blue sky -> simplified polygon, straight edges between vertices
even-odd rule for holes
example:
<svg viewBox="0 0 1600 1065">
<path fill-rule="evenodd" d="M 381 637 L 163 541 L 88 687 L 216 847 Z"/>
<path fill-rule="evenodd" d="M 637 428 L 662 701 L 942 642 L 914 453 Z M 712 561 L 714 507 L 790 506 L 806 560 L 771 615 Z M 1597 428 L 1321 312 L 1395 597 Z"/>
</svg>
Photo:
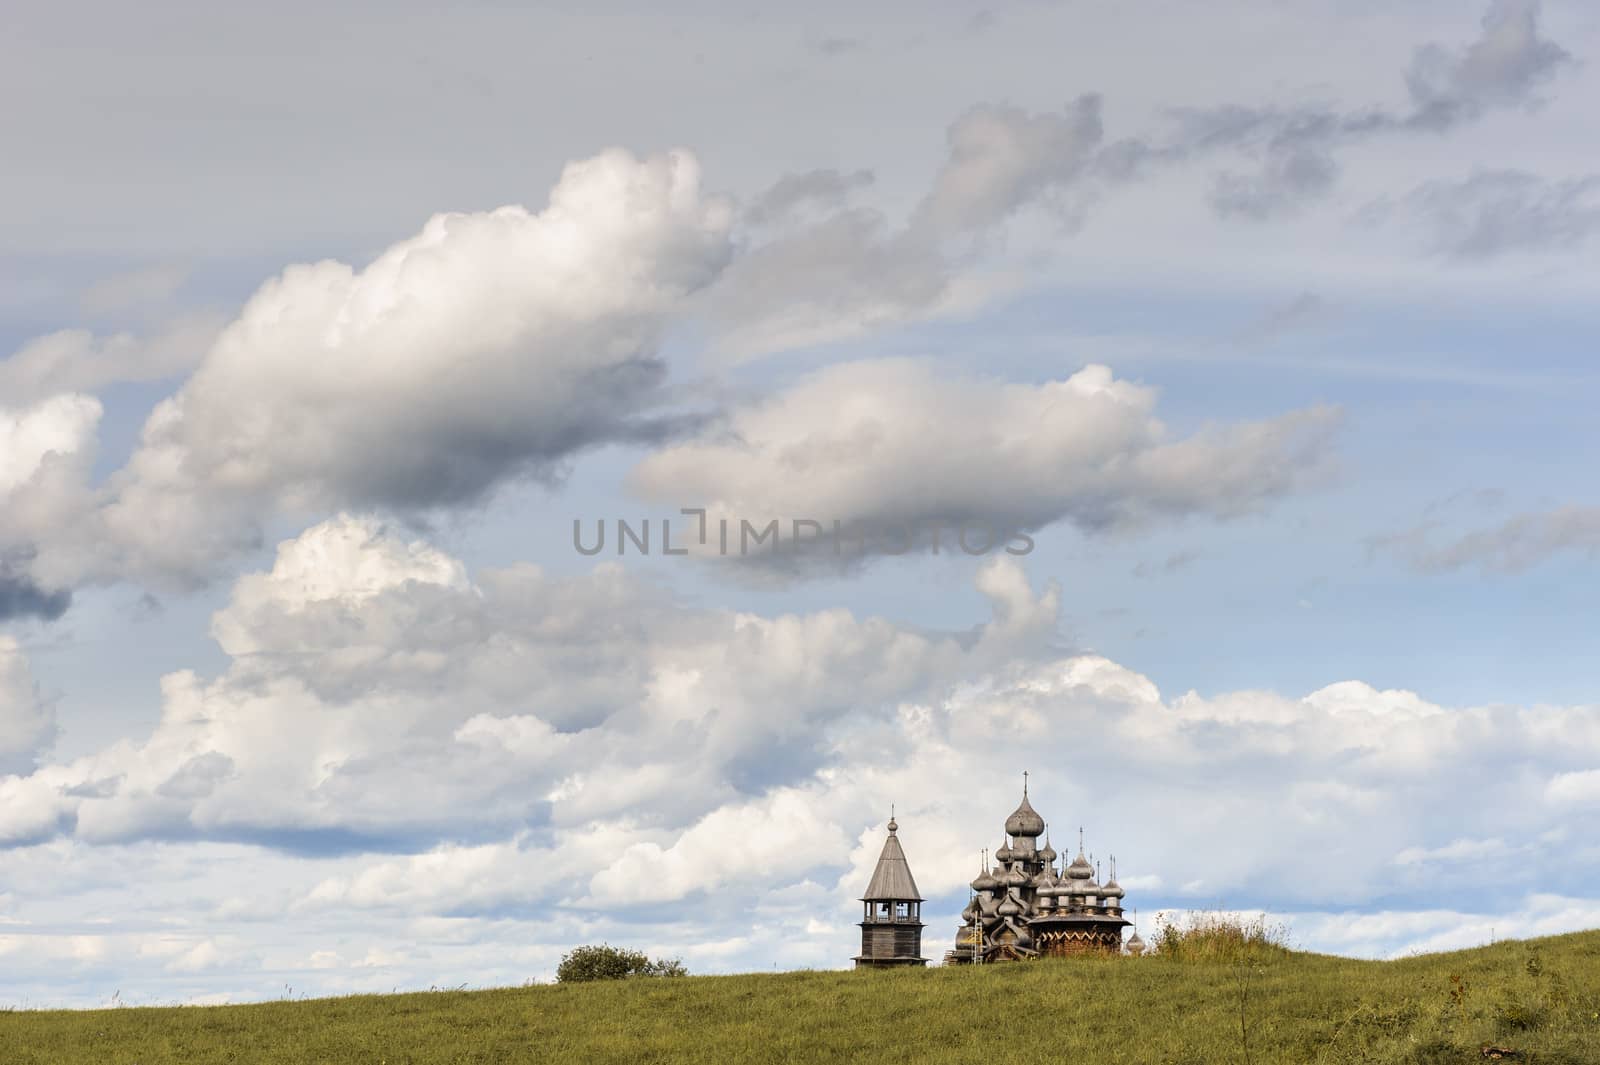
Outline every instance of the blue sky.
<svg viewBox="0 0 1600 1065">
<path fill-rule="evenodd" d="M 831 6 L 752 17 L 698 4 L 669 19 L 641 7 L 237 11 L 36 8 L 0 56 L 6 86 L 37 102 L 0 121 L 19 161 L 0 180 L 0 907 L 0 1004 L 207 1001 L 548 978 L 563 949 L 600 938 L 684 957 L 695 972 L 847 963 L 853 910 L 892 801 L 931 915 L 925 951 L 937 958 L 1027 767 L 1039 810 L 1118 856 L 1131 907 L 1265 909 L 1313 948 L 1375 956 L 1600 924 L 1590 823 L 1600 800 L 1600 717 L 1593 695 L 1595 292 L 1600 177 L 1591 112 L 1600 21 L 1584 3 L 1178 5 Z M 675 518 L 686 505 L 730 516 L 835 518 L 864 529 L 975 516 L 1029 529 L 1036 549 L 1022 558 L 869 557 L 843 570 L 659 556 L 589 559 L 572 550 L 572 521 Z M 733 897 L 748 929 L 708 919 L 707 899 Z"/>
</svg>

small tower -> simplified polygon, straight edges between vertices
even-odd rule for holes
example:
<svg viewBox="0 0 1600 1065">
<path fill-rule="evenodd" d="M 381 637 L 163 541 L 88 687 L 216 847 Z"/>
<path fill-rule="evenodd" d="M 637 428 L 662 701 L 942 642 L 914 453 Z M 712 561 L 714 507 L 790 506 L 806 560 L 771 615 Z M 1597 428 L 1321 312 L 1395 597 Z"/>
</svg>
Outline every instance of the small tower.
<svg viewBox="0 0 1600 1065">
<path fill-rule="evenodd" d="M 861 954 L 854 959 L 857 968 L 913 965 L 924 966 L 928 960 L 920 956 L 920 938 L 923 925 L 920 919 L 920 895 L 897 836 L 898 826 L 892 814 L 887 826 L 888 834 L 869 885 L 861 900 L 864 904 Z"/>
</svg>

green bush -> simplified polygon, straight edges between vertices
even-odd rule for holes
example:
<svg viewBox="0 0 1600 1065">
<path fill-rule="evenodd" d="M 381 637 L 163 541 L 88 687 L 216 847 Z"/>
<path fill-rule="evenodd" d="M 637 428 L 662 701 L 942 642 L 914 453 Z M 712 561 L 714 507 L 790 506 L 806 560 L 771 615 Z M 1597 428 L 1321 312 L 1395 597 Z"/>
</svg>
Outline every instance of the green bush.
<svg viewBox="0 0 1600 1065">
<path fill-rule="evenodd" d="M 675 977 L 687 975 L 687 971 L 678 959 L 651 960 L 642 952 L 604 945 L 580 946 L 563 956 L 557 970 L 557 982 L 571 983 L 618 979 L 638 976 L 659 977 Z"/>
</svg>

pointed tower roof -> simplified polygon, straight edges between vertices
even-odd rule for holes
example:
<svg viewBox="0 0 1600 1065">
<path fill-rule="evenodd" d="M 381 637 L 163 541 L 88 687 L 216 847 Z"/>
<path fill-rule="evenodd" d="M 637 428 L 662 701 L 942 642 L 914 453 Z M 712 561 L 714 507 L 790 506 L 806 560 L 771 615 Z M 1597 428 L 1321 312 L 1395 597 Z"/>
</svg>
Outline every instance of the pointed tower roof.
<svg viewBox="0 0 1600 1065">
<path fill-rule="evenodd" d="M 861 901 L 923 901 L 910 870 L 905 856 L 897 837 L 897 824 L 892 815 L 888 825 L 888 834 L 878 860 L 874 873 Z"/>
</svg>

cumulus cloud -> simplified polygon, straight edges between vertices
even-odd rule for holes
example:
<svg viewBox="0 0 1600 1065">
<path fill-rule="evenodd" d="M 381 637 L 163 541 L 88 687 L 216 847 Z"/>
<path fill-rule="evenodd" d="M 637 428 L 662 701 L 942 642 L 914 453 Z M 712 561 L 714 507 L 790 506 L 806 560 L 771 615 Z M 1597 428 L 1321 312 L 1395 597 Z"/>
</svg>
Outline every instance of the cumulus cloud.
<svg viewBox="0 0 1600 1065">
<path fill-rule="evenodd" d="M 129 465 L 113 477 L 95 517 L 97 551 L 39 559 L 39 568 L 127 571 L 188 576 L 229 551 L 252 543 L 263 512 L 376 505 L 415 509 L 473 502 L 512 477 L 555 479 L 576 452 L 609 441 L 658 439 L 676 425 L 677 415 L 662 412 L 666 368 L 657 351 L 667 320 L 685 296 L 715 278 L 730 254 L 731 207 L 701 192 L 697 161 L 682 151 L 641 160 L 616 149 L 566 168 L 543 212 L 508 206 L 491 212 L 440 214 L 362 269 L 331 261 L 290 267 L 259 290 L 217 340 L 181 391 L 154 410 Z"/>
<path fill-rule="evenodd" d="M 143 337 L 127 332 L 100 336 L 87 329 L 66 329 L 33 339 L 0 362 L 0 394 L 13 404 L 38 402 L 63 393 L 94 393 L 113 383 L 157 380 L 182 374 L 196 366 L 224 323 L 217 316 L 205 312 L 180 316 L 152 334 Z"/>
<path fill-rule="evenodd" d="M 282 544 L 272 571 L 240 578 L 230 603 L 214 618 L 214 633 L 233 660 L 227 672 L 211 681 L 183 672 L 164 678 L 162 723 L 149 738 L 6 782 L 0 838 L 25 841 L 58 830 L 100 842 L 160 836 L 252 840 L 297 849 L 405 848 L 433 838 L 618 817 L 641 808 L 668 825 L 696 817 L 732 797 L 807 778 L 823 763 L 831 728 L 884 713 L 937 678 L 999 658 L 1054 626 L 1054 608 L 1039 610 L 1027 587 L 991 578 L 984 588 L 996 601 L 996 622 L 973 642 L 926 636 L 842 611 L 771 618 L 681 607 L 613 568 L 558 581 L 529 566 L 467 578 L 459 562 L 367 519 L 337 518 Z"/>
<path fill-rule="evenodd" d="M 659 450 L 636 466 L 631 483 L 646 498 L 683 507 L 706 507 L 712 519 L 755 523 L 810 519 L 868 541 L 869 551 L 896 553 L 907 531 L 925 539 L 937 525 L 949 529 L 944 548 L 955 553 L 954 529 L 963 523 L 986 526 L 994 537 L 1065 522 L 1091 532 L 1137 527 L 1155 519 L 1200 515 L 1226 518 L 1248 513 L 1307 483 L 1323 468 L 1338 412 L 1318 407 L 1259 422 L 1209 427 L 1187 437 L 1172 436 L 1155 415 L 1155 391 L 1115 377 L 1106 367 L 1090 366 L 1065 379 L 1029 386 L 943 376 L 924 362 L 885 360 L 831 366 L 772 396 L 734 411 L 726 422 L 696 439 Z"/>
<path fill-rule="evenodd" d="M 25 407 L 0 407 L 0 620 L 30 616 L 50 619 L 60 616 L 71 602 L 70 581 L 54 581 L 33 571 L 41 543 L 48 546 L 61 531 L 81 519 L 90 503 L 88 478 L 95 451 L 102 408 L 98 401 L 86 395 L 57 395 Z"/>
<path fill-rule="evenodd" d="M 573 925 L 686 954 L 704 968 L 841 964 L 849 953 L 849 915 L 881 842 L 881 823 L 891 801 L 928 904 L 930 949 L 952 930 L 981 846 L 991 843 L 1021 783 L 980 766 L 1032 769 L 1034 802 L 1058 828 L 1084 823 L 1096 855 L 1115 853 L 1143 911 L 1227 902 L 1310 916 L 1296 931 L 1308 945 L 1381 953 L 1476 926 L 1483 872 L 1498 840 L 1516 841 L 1516 868 L 1496 873 L 1502 899 L 1544 892 L 1550 929 L 1578 918 L 1596 857 L 1562 836 L 1574 804 L 1591 802 L 1600 754 L 1600 709 L 1582 706 L 1439 706 L 1416 693 L 1343 680 L 1302 696 L 1260 691 L 1166 694 L 1140 672 L 1094 654 L 1063 651 L 1054 635 L 1059 592 L 1034 589 L 1015 563 L 988 563 L 976 575 L 994 618 L 963 640 L 840 611 L 770 616 L 685 606 L 612 567 L 557 580 L 528 567 L 469 575 L 446 554 L 367 519 L 337 518 L 283 544 L 272 571 L 243 578 L 214 624 L 233 661 L 218 677 L 168 676 L 161 720 L 148 737 L 0 780 L 0 831 L 14 867 L 70 896 L 115 891 L 96 863 L 136 863 L 139 884 L 185 883 L 184 914 L 209 913 L 153 944 L 98 932 L 89 967 L 145 950 L 177 980 L 194 962 L 248 983 L 256 965 L 319 973 L 315 987 L 346 987 L 371 968 L 427 981 L 470 964 L 497 929 Z M 25 966 L 56 964 L 71 947 L 45 928 L 0 943 Z M 1382 899 L 1394 920 L 1352 939 L 1318 921 Z M 535 937 L 516 963 L 547 973 L 563 946 Z M 330 957 L 316 930 L 367 929 Z M 705 898 L 721 900 L 716 934 L 703 921 Z M 28 913 L 64 905 L 27 894 Z M 434 962 L 394 943 L 432 944 Z M 291 859 L 309 849 L 324 856 L 314 867 Z M 290 914 L 293 944 L 275 939 Z"/>
<path fill-rule="evenodd" d="M 60 395 L 30 406 L 13 408 L 0 407 L 0 501 L 8 504 L 48 472 L 51 467 L 82 456 L 91 451 L 102 410 L 98 401 L 84 395 Z"/>
</svg>

